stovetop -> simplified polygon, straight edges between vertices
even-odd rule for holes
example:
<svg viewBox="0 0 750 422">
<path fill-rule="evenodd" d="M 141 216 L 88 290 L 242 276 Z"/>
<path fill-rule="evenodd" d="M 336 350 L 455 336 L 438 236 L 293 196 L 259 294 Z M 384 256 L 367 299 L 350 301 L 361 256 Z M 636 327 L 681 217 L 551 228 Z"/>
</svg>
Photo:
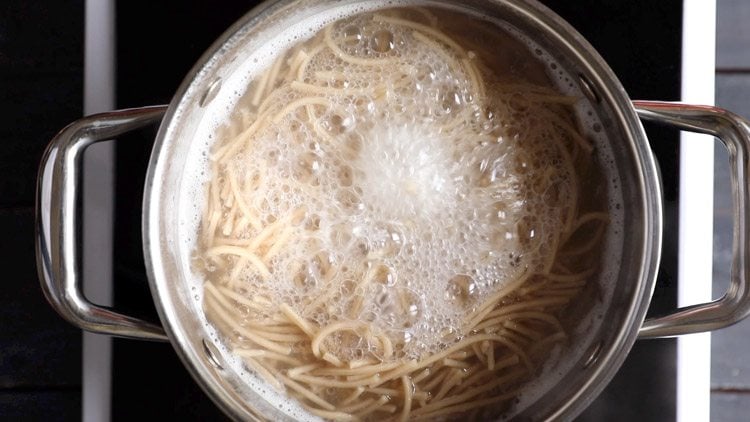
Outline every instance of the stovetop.
<svg viewBox="0 0 750 422">
<path fill-rule="evenodd" d="M 117 1 L 117 104 L 119 108 L 168 103 L 183 77 L 198 58 L 221 33 L 248 10 L 252 2 L 236 0 L 220 2 L 190 1 L 149 2 L 141 1 Z M 588 39 L 610 65 L 632 99 L 678 100 L 680 93 L 680 64 L 682 0 L 656 2 L 649 0 L 602 2 L 598 0 L 545 0 L 545 4 L 565 18 Z M 225 418 L 189 376 L 170 345 L 115 339 L 113 351 L 113 377 L 112 410 L 113 420 L 165 417 L 183 420 L 220 420 Z M 115 305 L 129 312 L 157 319 L 145 274 L 140 237 L 140 207 L 144 177 L 155 129 L 149 129 L 128 136 L 117 143 L 115 239 Z M 584 421 L 675 420 L 675 370 L 676 350 L 674 340 L 638 341 L 619 373 L 601 395 L 578 419 Z M 662 262 L 650 310 L 651 315 L 675 308 L 677 284 L 677 215 L 679 146 L 676 133 L 646 126 L 664 180 L 665 222 Z"/>
</svg>

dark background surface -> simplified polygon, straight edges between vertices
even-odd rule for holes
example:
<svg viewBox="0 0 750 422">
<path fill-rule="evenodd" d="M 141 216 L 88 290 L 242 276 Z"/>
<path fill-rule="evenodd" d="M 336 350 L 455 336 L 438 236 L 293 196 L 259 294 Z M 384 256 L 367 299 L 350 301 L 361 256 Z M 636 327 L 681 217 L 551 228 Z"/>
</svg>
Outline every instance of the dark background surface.
<svg viewBox="0 0 750 422">
<path fill-rule="evenodd" d="M 143 16 L 141 2 L 118 2 L 118 107 L 128 107 L 168 102 L 185 74 L 208 46 L 246 10 L 246 2 L 231 2 L 219 10 L 210 5 L 187 3 L 152 9 L 147 16 Z M 680 91 L 681 1 L 652 2 L 646 0 L 619 2 L 549 0 L 544 3 L 564 17 L 587 38 L 608 62 L 632 98 L 678 100 Z M 193 384 L 168 345 L 115 340 L 113 411 L 119 421 L 156 414 L 190 420 L 220 417 L 213 406 Z M 638 418 L 657 421 L 675 420 L 675 340 L 655 340 L 637 343 L 623 368 L 610 386 L 580 419 L 595 421 L 604 419 L 628 421 Z M 126 205 L 117 208 L 116 250 L 115 297 L 119 305 L 142 304 L 141 313 L 153 312 L 140 250 L 140 220 L 129 205 L 141 201 L 139 194 L 143 180 L 133 179 L 146 168 L 152 136 L 145 134 L 117 145 L 118 163 L 118 180 L 130 180 L 127 184 L 118 183 L 117 199 Z M 649 127 L 649 134 L 665 180 L 674 181 L 665 187 L 665 246 L 662 268 L 650 311 L 657 314 L 673 308 L 676 303 L 676 211 L 679 145 L 676 133 Z M 164 46 L 170 46 L 170 60 L 164 60 Z M 140 381 L 150 376 L 148 385 L 138 385 Z M 167 28 L 163 23 L 168 15 L 171 23 Z M 131 406 L 133 402 L 142 402 L 144 406 Z"/>
<path fill-rule="evenodd" d="M 0 171 L 0 258 L 7 271 L 0 299 L 0 420 L 80 420 L 80 333 L 63 322 L 44 301 L 37 281 L 33 245 L 33 208 L 36 167 L 44 147 L 56 131 L 82 114 L 83 2 L 4 0 L 0 6 L 0 112 Z M 186 73 L 211 42 L 248 9 L 250 1 L 167 1 L 163 2 L 121 1 L 117 3 L 117 106 L 122 107 L 167 103 Z M 681 1 L 578 1 L 550 0 L 544 2 L 572 23 L 603 55 L 633 98 L 671 100 L 679 97 Z M 169 345 L 115 339 L 112 406 L 114 420 L 165 417 L 187 420 L 214 420 L 223 418 L 190 378 Z M 115 298 L 117 306 L 139 315 L 155 315 L 145 276 L 140 240 L 140 204 L 143 179 L 154 131 L 148 129 L 117 142 Z M 580 419 L 584 420 L 674 420 L 674 340 L 638 342 L 615 381 Z M 667 185 L 665 191 L 667 224 L 663 262 L 651 310 L 658 313 L 675 306 L 676 260 L 677 139 L 674 133 L 648 130 Z"/>
<path fill-rule="evenodd" d="M 62 2 L 51 1 L 31 2 L 20 0 L 3 0 L 0 4 L 0 267 L 3 273 L 0 288 L 0 420 L 79 420 L 81 399 L 81 333 L 61 319 L 44 300 L 37 277 L 34 247 L 34 197 L 37 166 L 45 146 L 56 132 L 82 115 L 83 75 L 83 0 Z"/>
</svg>

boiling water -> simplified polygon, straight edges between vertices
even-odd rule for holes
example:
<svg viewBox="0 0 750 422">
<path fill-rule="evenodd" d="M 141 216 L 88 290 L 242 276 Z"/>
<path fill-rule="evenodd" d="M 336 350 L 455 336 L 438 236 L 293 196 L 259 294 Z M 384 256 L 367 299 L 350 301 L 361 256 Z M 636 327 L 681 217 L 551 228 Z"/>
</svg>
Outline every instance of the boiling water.
<svg viewBox="0 0 750 422">
<path fill-rule="evenodd" d="M 465 70 L 452 69 L 430 42 L 381 22 L 374 25 L 372 15 L 360 15 L 333 26 L 331 37 L 341 41 L 344 54 L 381 61 L 376 66 L 344 66 L 334 53 L 312 57 L 297 89 L 279 89 L 265 110 L 254 94 L 260 84 L 258 74 L 271 67 L 279 50 L 292 62 L 297 51 L 293 47 L 335 21 L 366 11 L 359 5 L 294 25 L 247 59 L 225 84 L 196 133 L 193 165 L 186 169 L 186 179 L 196 182 L 183 190 L 181 223 L 199 234 L 207 188 L 212 171 L 208 158 L 264 111 L 273 122 L 253 137 L 252 148 L 240 150 L 231 161 L 238 180 L 255 181 L 248 202 L 263 226 L 284 220 L 291 240 L 268 261 L 272 279 L 262 283 L 263 295 L 275 303 L 288 303 L 304 318 L 322 326 L 341 320 L 366 321 L 392 338 L 398 358 L 419 359 L 436 353 L 458 340 L 466 317 L 494 292 L 527 271 L 543 268 L 565 217 L 564 200 L 575 187 L 599 193 L 578 200 L 579 207 L 610 212 L 603 245 L 602 265 L 610 272 L 599 274 L 599 285 L 618 271 L 612 258 L 618 255 L 621 216 L 614 210 L 620 201 L 617 179 L 582 180 L 561 165 L 562 159 L 551 143 L 528 144 L 522 135 L 534 130 L 533 110 L 513 97 L 491 99 L 485 108 L 477 108 L 476 85 Z M 445 32 L 456 38 L 467 52 L 466 58 L 484 63 L 483 76 L 489 84 L 530 83 L 553 87 L 562 94 L 583 98 L 579 88 L 551 57 L 512 28 L 497 23 L 508 33 L 497 34 L 495 24 L 464 21 L 467 17 L 434 11 Z M 592 165 L 582 172 L 597 179 L 596 166 L 610 161 L 610 153 L 593 110 L 583 99 L 574 106 L 582 133 L 596 147 Z M 566 359 L 547 364 L 538 386 L 521 393 L 516 409 L 522 409 L 565 371 Z M 383 350 L 344 341 L 339 346 L 327 344 L 340 360 L 354 360 Z M 287 106 L 303 99 L 310 85 L 331 88 L 315 97 L 324 99 L 307 114 L 285 111 Z M 573 329 L 575 339 L 595 323 L 611 292 L 602 290 L 600 302 Z M 202 301 L 203 277 L 227 277 L 205 268 L 193 268 L 197 307 Z M 249 265 L 235 274 L 244 285 L 258 285 L 257 269 Z M 190 255 L 202 248 L 197 235 L 186 236 L 183 252 Z M 429 17 L 410 10 L 396 16 L 429 25 Z M 223 233 L 243 239 L 258 233 L 249 228 L 237 234 L 232 226 Z M 304 306 L 306 298 L 329 294 L 322 306 Z M 411 66 L 407 76 L 392 73 L 393 63 Z M 541 190 L 526 181 L 548 174 Z M 262 382 L 255 381 L 257 390 L 273 394 Z M 302 409 L 291 404 L 283 406 L 299 416 Z M 565 356 L 580 356 L 581 350 L 571 348 Z M 387 4 L 371 3 L 368 9 L 380 9 Z M 238 373 L 246 373 L 240 362 L 235 364 Z M 363 278 L 373 281 L 365 286 L 358 285 Z M 307 43 L 318 44 L 319 35 Z"/>
</svg>

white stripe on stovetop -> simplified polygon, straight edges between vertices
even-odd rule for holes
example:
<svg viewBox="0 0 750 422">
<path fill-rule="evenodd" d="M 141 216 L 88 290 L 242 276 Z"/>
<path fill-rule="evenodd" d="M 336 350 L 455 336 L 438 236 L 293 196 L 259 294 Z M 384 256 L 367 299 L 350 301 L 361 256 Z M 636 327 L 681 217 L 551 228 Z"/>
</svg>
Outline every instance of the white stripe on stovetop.
<svg viewBox="0 0 750 422">
<path fill-rule="evenodd" d="M 114 209 L 113 205 L 114 149 L 110 142 L 93 144 L 84 154 L 83 209 L 83 259 L 82 272 L 85 296 L 94 303 L 109 306 L 112 302 L 112 265 Z M 86 115 L 112 110 L 115 104 L 115 0 L 85 0 L 84 68 L 84 111 Z M 111 386 L 111 354 L 112 342 L 111 337 L 83 332 L 82 418 L 83 422 L 105 422 L 110 420 Z"/>
<path fill-rule="evenodd" d="M 681 137 L 679 202 L 678 297 L 678 307 L 711 300 L 712 279 L 714 144 L 713 137 L 691 133 L 683 133 Z M 715 73 L 716 0 L 683 0 L 682 92 L 681 97 L 683 102 L 714 105 Z M 681 336 L 677 341 L 677 421 L 694 422 L 710 421 L 710 333 Z"/>
</svg>

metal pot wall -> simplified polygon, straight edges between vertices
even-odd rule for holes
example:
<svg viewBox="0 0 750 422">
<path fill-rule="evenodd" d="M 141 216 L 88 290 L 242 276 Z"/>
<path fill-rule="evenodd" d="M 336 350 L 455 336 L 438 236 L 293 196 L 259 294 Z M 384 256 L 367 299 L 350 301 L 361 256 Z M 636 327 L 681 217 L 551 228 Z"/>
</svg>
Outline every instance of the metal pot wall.
<svg viewBox="0 0 750 422">
<path fill-rule="evenodd" d="M 190 253 L 184 250 L 179 223 L 185 167 L 191 165 L 191 142 L 201 142 L 192 136 L 225 92 L 221 88 L 240 70 L 249 53 L 258 50 L 283 29 L 332 7 L 341 7 L 341 1 L 284 0 L 262 4 L 233 25 L 204 55 L 186 77 L 169 106 L 116 111 L 81 119 L 61 131 L 49 146 L 40 166 L 37 205 L 37 253 L 40 276 L 47 299 L 64 318 L 83 329 L 104 334 L 150 340 L 169 340 L 198 383 L 225 412 L 236 419 L 281 419 L 290 417 L 255 393 L 226 363 L 226 356 L 207 330 L 189 287 Z M 750 293 L 747 286 L 749 195 L 746 187 L 750 142 L 750 124 L 728 111 L 712 107 L 656 102 L 632 102 L 606 64 L 593 49 L 575 30 L 546 8 L 533 1 L 497 0 L 488 2 L 466 1 L 464 6 L 509 23 L 556 57 L 595 107 L 611 142 L 615 161 L 611 168 L 621 180 L 626 230 L 611 302 L 589 343 L 581 348 L 585 351 L 559 381 L 517 418 L 524 420 L 571 419 L 590 403 L 617 371 L 637 338 L 672 336 L 716 329 L 735 323 L 750 313 Z M 730 151 L 735 209 L 734 252 L 731 287 L 719 301 L 676 310 L 670 315 L 643 322 L 654 285 L 660 256 L 662 221 L 661 187 L 655 163 L 638 117 L 719 137 Z M 90 144 L 162 119 L 149 166 L 143 205 L 143 246 L 153 298 L 161 318 L 162 327 L 89 303 L 81 293 L 78 262 L 78 220 L 76 212 L 81 153 Z M 440 5 L 446 1 L 419 2 Z"/>
</svg>

